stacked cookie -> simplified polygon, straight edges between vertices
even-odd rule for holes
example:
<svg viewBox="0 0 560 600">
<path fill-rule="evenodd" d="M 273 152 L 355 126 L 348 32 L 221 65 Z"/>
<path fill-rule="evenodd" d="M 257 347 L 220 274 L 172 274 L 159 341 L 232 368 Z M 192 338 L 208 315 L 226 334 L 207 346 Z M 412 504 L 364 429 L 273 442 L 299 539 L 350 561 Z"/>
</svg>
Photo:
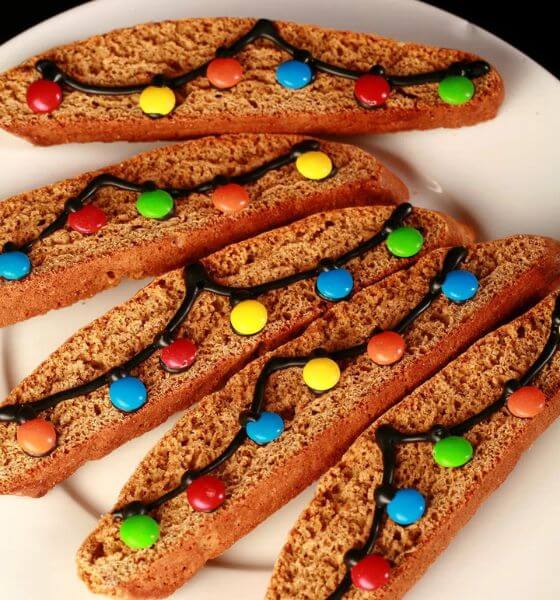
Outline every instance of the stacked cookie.
<svg viewBox="0 0 560 600">
<path fill-rule="evenodd" d="M 265 20 L 222 18 L 140 25 L 48 51 L 0 76 L 0 125 L 41 145 L 71 141 L 172 139 L 203 134 L 220 134 L 153 150 L 121 163 L 4 200 L 0 205 L 0 325 L 8 325 L 93 295 L 127 278 L 156 277 L 130 299 L 78 331 L 12 390 L 0 407 L 0 493 L 41 496 L 89 460 L 98 459 L 181 410 L 185 414 L 146 456 L 78 552 L 78 573 L 93 592 L 132 598 L 161 597 L 172 593 L 198 570 L 322 475 L 316 496 L 298 520 L 275 567 L 267 598 L 397 598 L 404 594 L 488 494 L 505 478 L 521 453 L 558 414 L 560 391 L 558 376 L 560 243 L 527 234 L 477 244 L 472 229 L 439 212 L 414 207 L 401 180 L 372 156 L 355 147 L 300 134 L 374 132 L 470 125 L 495 116 L 504 93 L 500 76 L 488 63 L 468 53 L 397 42 L 375 36 Z"/>
</svg>

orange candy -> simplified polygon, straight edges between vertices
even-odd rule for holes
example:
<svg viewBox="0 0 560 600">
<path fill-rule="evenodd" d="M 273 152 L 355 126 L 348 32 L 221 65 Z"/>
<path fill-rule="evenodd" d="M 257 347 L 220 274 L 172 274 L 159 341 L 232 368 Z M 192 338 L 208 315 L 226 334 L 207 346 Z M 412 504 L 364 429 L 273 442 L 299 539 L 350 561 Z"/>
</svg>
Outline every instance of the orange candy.
<svg viewBox="0 0 560 600">
<path fill-rule="evenodd" d="M 212 194 L 212 201 L 215 207 L 216 208 L 224 213 L 233 213 L 241 211 L 249 205 L 249 196 L 245 188 L 238 184 L 230 183 L 225 185 L 217 187 Z"/>
<path fill-rule="evenodd" d="M 406 346 L 403 336 L 393 331 L 385 331 L 373 336 L 369 341 L 367 349 L 368 355 L 376 364 L 384 366 L 393 364 L 402 359 Z"/>
<path fill-rule="evenodd" d="M 25 453 L 35 457 L 44 456 L 53 450 L 56 446 L 57 438 L 55 427 L 51 422 L 41 418 L 36 418 L 22 424 L 17 427 L 16 438 L 19 445 Z"/>
<path fill-rule="evenodd" d="M 546 401 L 546 395 L 539 389 L 533 386 L 524 386 L 513 392 L 507 399 L 507 407 L 511 414 L 520 418 L 531 418 L 543 411 Z"/>
<path fill-rule="evenodd" d="M 213 86 L 219 89 L 225 89 L 233 87 L 242 79 L 243 73 L 243 68 L 239 62 L 233 58 L 215 58 L 208 65 L 206 74 L 209 81 Z"/>
</svg>

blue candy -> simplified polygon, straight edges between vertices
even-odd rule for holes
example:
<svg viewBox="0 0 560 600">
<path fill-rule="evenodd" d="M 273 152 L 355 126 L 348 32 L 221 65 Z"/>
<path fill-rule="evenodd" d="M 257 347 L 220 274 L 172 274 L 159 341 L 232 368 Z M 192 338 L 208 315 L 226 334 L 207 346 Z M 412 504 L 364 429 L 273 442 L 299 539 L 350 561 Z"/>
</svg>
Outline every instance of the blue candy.
<svg viewBox="0 0 560 600">
<path fill-rule="evenodd" d="M 448 273 L 442 286 L 442 292 L 451 301 L 458 303 L 464 302 L 474 297 L 478 290 L 479 284 L 477 277 L 471 272 L 463 270 L 455 270 Z"/>
<path fill-rule="evenodd" d="M 396 523 L 404 526 L 412 524 L 418 521 L 425 514 L 426 504 L 424 496 L 416 490 L 411 488 L 404 488 L 397 491 L 393 498 L 387 506 L 387 512 L 389 517 Z"/>
<path fill-rule="evenodd" d="M 109 396 L 112 403 L 117 409 L 123 412 L 133 412 L 139 409 L 146 403 L 147 397 L 147 389 L 140 379 L 132 376 L 126 376 L 111 383 L 109 387 Z"/>
<path fill-rule="evenodd" d="M 30 273 L 31 269 L 31 262 L 28 256 L 24 252 L 18 251 L 7 251 L 9 252 L 0 253 L 0 277 L 9 280 L 17 280 L 21 279 Z"/>
<path fill-rule="evenodd" d="M 316 290 L 319 296 L 330 301 L 338 301 L 347 298 L 352 292 L 354 284 L 352 274 L 346 269 L 340 268 L 330 270 L 321 272 L 316 281 Z"/>
<path fill-rule="evenodd" d="M 313 69 L 307 64 L 297 60 L 289 60 L 280 64 L 276 69 L 276 79 L 281 85 L 289 89 L 299 89 L 308 85 L 313 79 Z"/>
<path fill-rule="evenodd" d="M 257 420 L 247 422 L 246 427 L 246 431 L 249 438 L 259 445 L 265 445 L 277 439 L 282 433 L 284 429 L 284 422 L 281 416 L 276 413 L 270 412 L 263 412 Z"/>
</svg>

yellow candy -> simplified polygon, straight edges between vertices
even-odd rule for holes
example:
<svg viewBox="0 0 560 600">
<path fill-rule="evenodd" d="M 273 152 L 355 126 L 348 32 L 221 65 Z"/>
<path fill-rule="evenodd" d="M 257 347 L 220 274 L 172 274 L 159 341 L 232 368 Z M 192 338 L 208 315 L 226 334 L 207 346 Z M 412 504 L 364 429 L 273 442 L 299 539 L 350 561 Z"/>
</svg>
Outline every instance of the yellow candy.
<svg viewBox="0 0 560 600">
<path fill-rule="evenodd" d="M 303 369 L 302 375 L 305 383 L 315 391 L 322 392 L 331 389 L 337 384 L 340 379 L 340 369 L 337 363 L 332 359 L 324 357 L 325 358 L 314 358 L 307 362 Z"/>
<path fill-rule="evenodd" d="M 326 178 L 331 174 L 333 167 L 332 162 L 329 156 L 323 152 L 319 151 L 310 151 L 300 155 L 296 160 L 296 167 L 299 173 L 308 179 L 315 180 L 320 180 Z"/>
<path fill-rule="evenodd" d="M 142 91 L 139 100 L 140 107 L 145 114 L 152 115 L 163 116 L 172 112 L 176 103 L 176 98 L 174 92 L 168 87 L 149 86 Z"/>
<path fill-rule="evenodd" d="M 255 300 L 244 300 L 235 305 L 230 314 L 230 322 L 235 332 L 241 335 L 253 335 L 259 332 L 266 326 L 268 317 L 267 310 L 265 306 L 260 302 Z"/>
</svg>

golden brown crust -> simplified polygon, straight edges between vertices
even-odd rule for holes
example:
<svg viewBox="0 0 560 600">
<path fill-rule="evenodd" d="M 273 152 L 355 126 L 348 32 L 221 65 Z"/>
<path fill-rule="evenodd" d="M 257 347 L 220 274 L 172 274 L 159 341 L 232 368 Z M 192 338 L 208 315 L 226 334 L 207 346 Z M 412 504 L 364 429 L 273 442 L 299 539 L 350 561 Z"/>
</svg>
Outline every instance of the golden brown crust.
<svg viewBox="0 0 560 600">
<path fill-rule="evenodd" d="M 46 458 L 37 459 L 24 455 L 15 442 L 15 425 L 0 424 L 0 492 L 38 496 L 68 476 L 86 461 L 101 457 L 128 440 L 158 425 L 174 412 L 184 409 L 206 394 L 220 387 L 225 380 L 255 356 L 292 338 L 329 306 L 313 292 L 314 281 L 308 280 L 259 297 L 267 307 L 269 315 L 267 328 L 258 335 L 247 337 L 231 335 L 228 299 L 202 294 L 177 334 L 189 337 L 197 345 L 197 361 L 187 372 L 170 376 L 160 369 L 157 355 L 148 360 L 135 372 L 148 386 L 149 402 L 143 409 L 126 417 L 113 409 L 107 398 L 106 389 L 62 403 L 47 415 L 58 430 L 58 448 Z M 150 343 L 171 317 L 185 294 L 182 271 L 173 271 L 155 280 L 126 302 L 116 307 L 75 334 L 11 392 L 5 402 L 28 402 L 88 381 L 121 364 Z M 356 207 L 318 214 L 227 247 L 202 260 L 212 279 L 226 285 L 251 286 L 313 268 L 323 257 L 335 258 L 379 231 L 393 207 Z M 470 243 L 472 239 L 457 222 L 434 211 L 415 209 L 405 222 L 424 231 L 424 254 L 438 247 Z M 359 289 L 411 264 L 416 259 L 397 259 L 382 245 L 347 264 Z"/>
<path fill-rule="evenodd" d="M 275 81 L 274 68 L 289 56 L 268 42 L 261 40 L 242 51 L 237 57 L 245 68 L 244 80 L 231 90 L 214 90 L 203 76 L 179 91 L 180 103 L 170 117 L 154 120 L 143 115 L 138 107 L 138 95 L 127 97 L 104 97 L 66 91 L 62 105 L 50 115 L 34 115 L 27 106 L 25 98 L 28 85 L 38 77 L 33 67 L 38 58 L 51 58 L 76 77 L 87 82 L 107 85 L 128 82 L 149 82 L 155 74 L 174 75 L 200 65 L 210 59 L 218 47 L 230 44 L 252 27 L 254 19 L 215 18 L 152 23 L 115 31 L 45 52 L 0 76 L 0 126 L 42 145 L 74 141 L 84 142 L 93 141 L 176 139 L 214 133 L 264 132 L 287 133 L 335 133 L 342 134 L 395 131 L 471 125 L 495 116 L 504 96 L 503 80 L 494 69 L 487 75 L 476 80 L 476 93 L 472 100 L 460 106 L 445 104 L 438 96 L 436 83 L 394 91 L 384 108 L 369 111 L 358 106 L 353 97 L 353 81 L 322 73 L 307 87 L 296 91 L 283 89 Z M 390 73 L 407 74 L 448 67 L 453 62 L 479 58 L 465 52 L 391 40 L 377 35 L 325 29 L 310 25 L 277 22 L 280 33 L 290 42 L 329 62 L 365 71 L 380 62 Z"/>
<path fill-rule="evenodd" d="M 450 426 L 482 410 L 499 397 L 505 382 L 524 373 L 542 350 L 550 332 L 551 316 L 557 293 L 548 297 L 524 315 L 485 337 L 371 425 L 350 448 L 338 464 L 321 479 L 315 497 L 299 518 L 277 562 L 266 600 L 293 598 L 303 600 L 316 599 L 318 588 L 328 595 L 345 572 L 341 555 L 350 547 L 358 546 L 365 538 L 371 525 L 373 505 L 372 493 L 381 478 L 382 461 L 375 439 L 375 431 L 380 425 L 389 424 L 403 431 L 426 431 L 436 423 Z M 400 527 L 389 520 L 385 520 L 375 549 L 394 563 L 388 585 L 367 594 L 352 587 L 344 597 L 350 600 L 366 599 L 389 600 L 401 598 L 444 549 L 482 503 L 504 480 L 514 467 L 521 455 L 560 413 L 560 353 L 556 353 L 551 362 L 533 383 L 547 395 L 546 410 L 531 419 L 517 419 L 504 408 L 465 434 L 475 448 L 474 460 L 460 469 L 443 469 L 433 463 L 430 444 L 413 444 L 397 449 L 396 487 L 415 487 L 428 497 L 428 510 L 419 522 L 407 528 Z"/>
<path fill-rule="evenodd" d="M 34 268 L 29 276 L 19 281 L 0 281 L 0 327 L 73 303 L 115 285 L 124 277 L 140 278 L 159 274 L 198 258 L 229 244 L 322 210 L 367 204 L 389 204 L 405 200 L 409 195 L 403 183 L 370 155 L 355 147 L 331 142 L 321 142 L 321 146 L 332 158 L 338 170 L 334 176 L 322 182 L 305 181 L 291 165 L 267 174 L 257 182 L 247 186 L 252 202 L 246 210 L 233 215 L 226 215 L 215 209 L 207 196 L 199 194 L 178 201 L 175 216 L 163 223 L 140 217 L 134 207 L 137 194 L 104 188 L 97 193 L 95 202 L 103 207 L 111 220 L 96 235 L 84 236 L 63 228 L 33 248 L 30 255 Z M 52 221 L 68 199 L 78 192 L 95 176 L 105 172 L 137 181 L 155 180 L 158 185 L 191 186 L 218 175 L 244 172 L 288 151 L 302 136 L 242 135 L 201 139 L 144 153 L 122 163 L 7 199 L 0 203 L 0 247 L 6 242 L 23 243 L 36 236 L 44 224 Z"/>
<path fill-rule="evenodd" d="M 482 286 L 476 298 L 460 307 L 440 299 L 406 332 L 408 351 L 402 361 L 389 370 L 373 365 L 365 356 L 347 361 L 338 387 L 318 397 L 307 389 L 295 369 L 275 374 L 266 388 L 267 409 L 282 414 L 287 428 L 274 444 L 257 448 L 248 443 L 216 473 L 226 483 L 227 503 L 211 515 L 192 512 L 183 496 L 165 505 L 154 514 L 161 524 L 161 538 L 153 548 L 143 551 L 130 551 L 118 539 L 118 521 L 106 514 L 78 552 L 79 573 L 93 592 L 126 597 L 159 597 L 170 593 L 210 559 L 220 553 L 290 499 L 337 460 L 356 436 L 375 418 L 486 331 L 535 298 L 543 296 L 559 273 L 559 246 L 550 240 L 522 236 L 475 246 L 465 267 L 478 274 Z M 211 395 L 186 414 L 146 457 L 119 495 L 118 507 L 134 500 L 150 500 L 178 480 L 183 470 L 200 468 L 223 449 L 236 429 L 239 414 L 248 405 L 255 382 L 266 356 L 243 368 L 222 390 Z M 426 291 L 427 282 L 441 266 L 445 252 L 436 250 L 406 272 L 397 273 L 355 295 L 350 302 L 338 305 L 310 326 L 303 335 L 273 353 L 286 356 L 306 354 L 318 346 L 333 350 L 364 341 L 375 326 L 384 329 L 395 325 Z"/>
</svg>

